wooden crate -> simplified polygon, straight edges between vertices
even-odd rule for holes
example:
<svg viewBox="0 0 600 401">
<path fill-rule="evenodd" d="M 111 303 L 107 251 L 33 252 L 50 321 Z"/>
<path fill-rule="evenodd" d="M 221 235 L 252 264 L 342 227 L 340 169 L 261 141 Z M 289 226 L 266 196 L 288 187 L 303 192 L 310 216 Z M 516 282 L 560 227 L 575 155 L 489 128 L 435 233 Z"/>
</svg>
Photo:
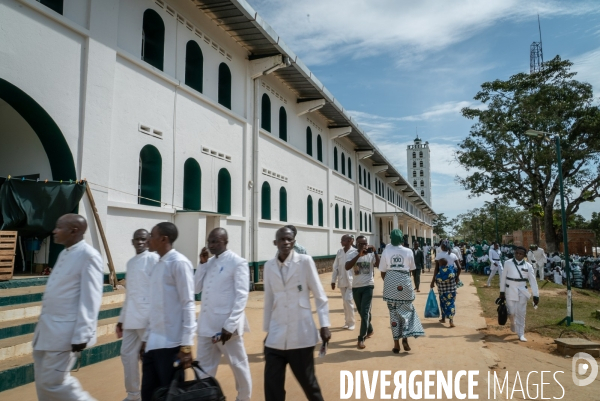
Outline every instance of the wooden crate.
<svg viewBox="0 0 600 401">
<path fill-rule="evenodd" d="M 6 281 L 11 279 L 13 275 L 16 248 L 18 233 L 15 231 L 0 231 L 0 281 Z"/>
</svg>

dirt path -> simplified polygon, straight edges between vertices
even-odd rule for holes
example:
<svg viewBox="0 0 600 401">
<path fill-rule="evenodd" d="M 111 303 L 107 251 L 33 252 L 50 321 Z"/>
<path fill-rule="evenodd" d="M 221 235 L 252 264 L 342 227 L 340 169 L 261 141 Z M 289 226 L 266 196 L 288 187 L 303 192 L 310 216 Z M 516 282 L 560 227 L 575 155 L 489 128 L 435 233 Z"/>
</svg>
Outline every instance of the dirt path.
<svg viewBox="0 0 600 401">
<path fill-rule="evenodd" d="M 571 380 L 571 359 L 546 354 L 517 344 L 508 336 L 506 341 L 501 336 L 489 335 L 485 338 L 482 330 L 486 325 L 470 274 L 463 275 L 465 286 L 459 290 L 457 301 L 456 329 L 441 324 L 435 319 L 422 319 L 427 337 L 409 341 L 413 351 L 392 354 L 391 349 L 393 345 L 387 308 L 381 297 L 382 291 L 382 280 L 377 276 L 372 312 L 375 336 L 367 341 L 365 350 L 357 350 L 356 345 L 357 331 L 342 330 L 343 312 L 339 290 L 331 291 L 329 273 L 320 277 L 329 296 L 333 336 L 327 357 L 317 360 L 317 376 L 326 400 L 340 400 L 340 370 L 367 370 L 370 378 L 375 370 L 405 371 L 424 370 L 458 371 L 463 370 L 479 370 L 478 383 L 474 392 L 481 399 L 488 399 L 487 373 L 497 371 L 502 379 L 508 371 L 510 390 L 518 371 L 525 388 L 527 374 L 531 371 L 565 371 L 556 376 L 567 392 L 563 399 L 597 400 L 600 389 L 600 377 L 588 387 L 576 387 Z M 121 401 L 125 396 L 120 358 L 114 359 L 81 369 L 76 375 L 81 381 L 84 388 L 100 401 Z M 264 361 L 262 353 L 262 342 L 265 335 L 262 331 L 262 308 L 263 292 L 252 292 L 246 311 L 253 331 L 245 336 L 246 347 L 250 361 L 254 386 L 253 400 L 263 400 L 263 379 Z M 216 376 L 225 391 L 228 400 L 234 400 L 236 395 L 233 377 L 228 366 L 223 361 Z M 35 389 L 33 383 L 1 394 L 2 401 L 19 401 L 35 399 Z M 415 304 L 419 317 L 423 315 L 431 275 L 426 273 L 422 278 L 421 293 L 417 294 Z M 299 386 L 288 369 L 286 388 L 289 400 L 300 400 L 305 399 Z M 553 383 L 544 386 L 544 397 L 561 397 L 562 391 L 550 374 L 545 374 L 544 381 Z M 532 374 L 530 378 L 530 399 L 535 397 L 534 381 L 539 387 L 540 377 Z M 528 395 L 515 392 L 512 399 L 529 399 Z M 380 386 L 378 381 L 374 399 L 380 399 Z M 466 392 L 466 378 L 461 379 L 461 391 Z M 392 394 L 394 389 L 392 372 L 391 384 L 386 393 Z M 503 398 L 498 395 L 495 399 L 508 399 L 505 389 Z M 366 399 L 364 386 L 361 399 Z M 435 384 L 431 392 L 435 394 Z"/>
</svg>

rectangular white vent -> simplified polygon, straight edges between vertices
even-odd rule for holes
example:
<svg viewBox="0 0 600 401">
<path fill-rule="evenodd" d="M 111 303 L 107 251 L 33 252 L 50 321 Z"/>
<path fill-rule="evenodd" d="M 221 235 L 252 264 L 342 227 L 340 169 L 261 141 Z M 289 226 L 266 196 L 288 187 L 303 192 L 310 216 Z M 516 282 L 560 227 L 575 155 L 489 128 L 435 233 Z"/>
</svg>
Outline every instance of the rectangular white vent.
<svg viewBox="0 0 600 401">
<path fill-rule="evenodd" d="M 138 128 L 139 132 L 161 139 L 163 138 L 163 132 L 148 125 L 139 123 Z"/>
<path fill-rule="evenodd" d="M 185 24 L 185 20 L 184 17 L 179 14 L 177 14 L 177 21 L 182 24 Z"/>
<path fill-rule="evenodd" d="M 319 126 L 313 121 L 309 118 L 307 116 L 307 121 L 317 130 L 321 132 L 323 132 L 323 129 Z"/>
<path fill-rule="evenodd" d="M 203 153 L 216 158 L 230 162 L 232 161 L 232 157 L 231 156 L 213 149 L 208 148 L 203 146 L 202 149 L 202 153 Z"/>
<path fill-rule="evenodd" d="M 360 209 L 363 210 L 370 212 L 372 211 L 372 209 L 362 206 L 360 206 Z"/>
<path fill-rule="evenodd" d="M 288 182 L 288 177 L 285 176 L 274 171 L 264 168 L 262 170 L 262 174 L 280 180 L 284 182 Z"/>
<path fill-rule="evenodd" d="M 352 205 L 352 202 L 351 201 L 341 197 L 337 196 L 335 196 L 335 200 L 337 201 L 351 205 Z"/>
<path fill-rule="evenodd" d="M 210 38 L 206 36 L 206 33 L 204 36 L 204 41 L 208 44 L 212 43 L 211 42 L 211 39 Z"/>
<path fill-rule="evenodd" d="M 167 13 L 168 13 L 173 16 L 175 16 L 176 13 L 174 9 L 171 7 L 167 5 L 166 8 Z"/>
<path fill-rule="evenodd" d="M 228 53 L 226 53 L 226 57 L 230 62 L 232 59 L 232 55 Z"/>
<path fill-rule="evenodd" d="M 313 187 L 309 186 L 307 186 L 307 189 L 308 191 L 316 193 L 320 195 L 323 195 L 323 191 Z"/>
<path fill-rule="evenodd" d="M 193 25 L 188 22 L 186 22 L 186 28 L 191 31 L 192 31 L 193 33 L 194 29 Z"/>
<path fill-rule="evenodd" d="M 262 87 L 265 88 L 266 92 L 270 92 L 275 95 L 276 98 L 280 100 L 285 104 L 287 104 L 287 100 L 281 95 L 263 81 L 262 83 Z"/>
<path fill-rule="evenodd" d="M 203 35 L 202 32 L 197 29 L 194 29 L 194 33 L 199 37 L 202 38 Z"/>
<path fill-rule="evenodd" d="M 218 50 L 219 47 L 217 43 L 213 41 L 212 41 L 211 45 L 213 49 Z"/>
<path fill-rule="evenodd" d="M 163 1 L 159 0 L 156 0 L 155 2 L 159 7 L 164 8 L 165 5 Z"/>
</svg>

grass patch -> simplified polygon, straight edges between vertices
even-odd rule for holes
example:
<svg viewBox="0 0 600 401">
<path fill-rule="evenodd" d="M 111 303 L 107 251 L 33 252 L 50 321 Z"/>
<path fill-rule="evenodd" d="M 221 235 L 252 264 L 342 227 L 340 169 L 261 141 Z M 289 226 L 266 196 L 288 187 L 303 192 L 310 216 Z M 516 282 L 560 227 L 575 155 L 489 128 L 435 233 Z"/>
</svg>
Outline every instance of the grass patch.
<svg viewBox="0 0 600 401">
<path fill-rule="evenodd" d="M 600 340 L 600 320 L 596 319 L 596 311 L 600 309 L 600 293 L 590 290 L 572 288 L 572 302 L 575 320 L 585 322 L 584 326 L 578 325 L 564 326 L 556 324 L 566 316 L 566 310 L 567 294 L 566 287 L 547 282 L 538 282 L 540 293 L 540 301 L 537 311 L 533 307 L 532 300 L 528 303 L 526 321 L 526 332 L 535 332 L 543 336 L 551 338 L 570 337 L 588 338 L 590 340 Z M 497 306 L 495 302 L 499 295 L 499 276 L 494 277 L 491 288 L 483 288 L 487 281 L 487 276 L 472 274 L 485 318 L 497 318 Z"/>
</svg>

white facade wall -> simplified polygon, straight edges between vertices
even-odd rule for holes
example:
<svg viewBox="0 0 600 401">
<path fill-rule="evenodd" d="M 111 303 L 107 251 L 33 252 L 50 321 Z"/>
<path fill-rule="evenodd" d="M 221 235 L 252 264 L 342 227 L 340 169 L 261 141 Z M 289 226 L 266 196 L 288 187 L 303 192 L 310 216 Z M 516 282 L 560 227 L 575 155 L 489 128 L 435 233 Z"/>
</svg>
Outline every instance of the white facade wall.
<svg viewBox="0 0 600 401">
<path fill-rule="evenodd" d="M 65 137 L 74 159 L 78 178 L 87 178 L 92 188 L 117 271 L 124 271 L 126 262 L 133 254 L 130 242 L 131 234 L 138 228 L 149 228 L 161 221 L 173 221 L 181 228 L 180 239 L 174 245 L 195 263 L 209 231 L 219 225 L 229 231 L 229 248 L 251 260 L 253 238 L 257 241 L 256 262 L 270 259 L 276 253 L 272 242 L 276 230 L 284 224 L 294 224 L 298 229 L 298 240 L 314 256 L 335 255 L 342 234 L 359 233 L 361 211 L 372 219 L 372 233 L 364 226 L 362 231 L 374 244 L 379 238 L 375 213 L 398 212 L 404 210 L 375 195 L 375 174 L 370 159 L 358 161 L 353 143 L 346 138 L 333 139 L 326 122 L 317 112 L 297 116 L 299 109 L 295 93 L 272 75 L 259 78 L 258 114 L 260 123 L 260 96 L 268 92 L 271 103 L 271 133 L 258 129 L 258 178 L 253 182 L 254 83 L 249 74 L 251 63 L 246 50 L 187 0 L 167 1 L 175 16 L 151 0 L 66 0 L 63 15 L 58 15 L 33 0 L 6 0 L 0 6 L 0 77 L 16 86 L 35 100 L 53 118 Z M 0 175 L 23 174 L 23 160 L 30 159 L 31 173 L 50 174 L 47 158 L 35 133 L 0 99 L 0 115 L 12 116 L 0 128 L 0 139 L 13 149 L 20 144 L 27 144 L 26 156 L 18 160 L 0 156 Z M 137 199 L 140 150 L 148 144 L 157 148 L 162 158 L 161 207 L 139 205 Z M 141 60 L 141 35 L 144 10 L 151 8 L 160 15 L 165 25 L 164 67 L 161 72 Z M 201 212 L 176 212 L 183 207 L 183 165 L 188 158 L 196 159 L 201 169 Z M 185 86 L 185 49 L 188 40 L 196 40 L 203 53 L 203 93 Z M 217 175 L 225 167 L 231 176 L 231 216 L 217 215 Z M 227 63 L 232 75 L 232 109 L 227 109 L 216 102 L 219 63 Z M 88 202 L 84 199 L 79 211 L 90 221 L 89 241 L 104 253 Z M 260 219 L 261 186 L 266 180 L 271 188 L 271 220 Z M 283 185 L 287 192 L 287 222 L 279 221 L 279 190 Z M 279 139 L 279 107 L 285 107 L 287 115 L 287 142 Z M 358 184 L 358 164 L 370 173 L 371 191 Z M 253 191 L 258 190 L 257 220 L 258 232 L 255 238 L 252 219 Z M 307 225 L 307 198 L 310 194 L 313 200 L 313 225 Z M 306 154 L 306 127 L 312 130 L 312 157 Z M 323 228 L 318 225 L 318 201 L 323 201 Z M 321 135 L 323 162 L 317 161 L 317 138 Z M 140 132 L 140 125 L 156 130 L 160 136 Z M 339 228 L 334 228 L 335 204 L 340 210 Z M 338 171 L 334 171 L 333 148 L 338 150 Z M 347 159 L 352 161 L 352 179 L 348 178 Z M 346 229 L 342 228 L 342 207 L 346 209 Z M 345 156 L 345 175 L 341 174 L 341 153 Z M 348 228 L 351 207 L 353 228 Z M 196 36 L 195 29 L 202 32 L 203 38 Z M 216 158 L 210 151 L 226 156 Z"/>
</svg>

